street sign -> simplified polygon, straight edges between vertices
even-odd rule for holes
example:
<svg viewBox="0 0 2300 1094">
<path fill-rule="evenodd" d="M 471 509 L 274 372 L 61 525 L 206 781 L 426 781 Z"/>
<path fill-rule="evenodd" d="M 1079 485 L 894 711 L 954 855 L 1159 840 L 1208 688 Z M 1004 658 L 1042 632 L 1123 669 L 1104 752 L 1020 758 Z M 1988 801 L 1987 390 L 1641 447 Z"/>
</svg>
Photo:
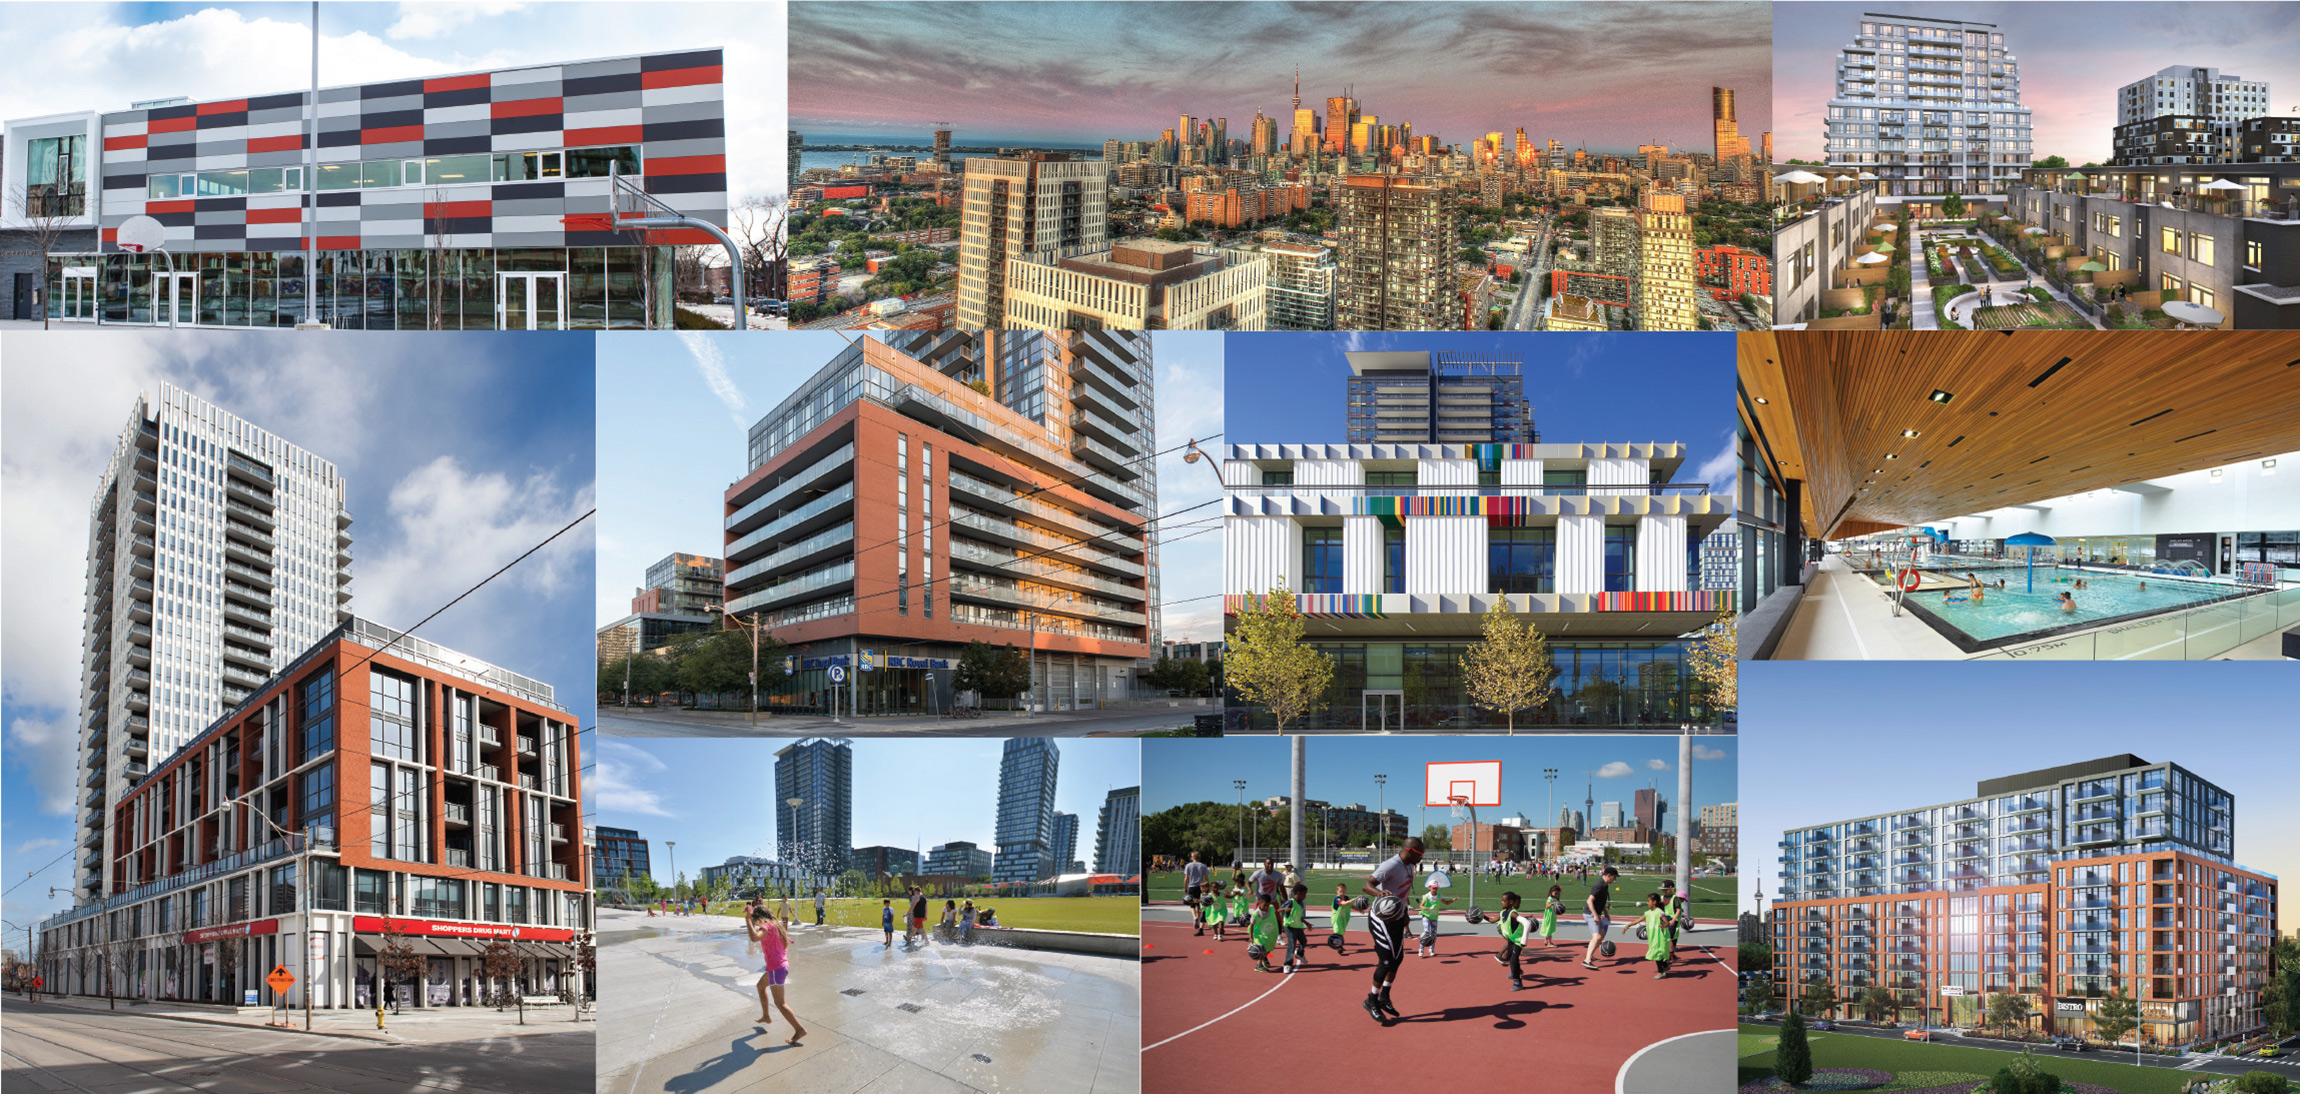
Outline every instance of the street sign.
<svg viewBox="0 0 2300 1094">
<path fill-rule="evenodd" d="M 296 981 L 295 976 L 283 965 L 276 965 L 265 981 L 276 993 L 286 994 Z"/>
<path fill-rule="evenodd" d="M 1959 986 L 1942 986 L 1938 992 L 1943 996 L 1963 996 L 1967 994 L 1966 990 Z"/>
<path fill-rule="evenodd" d="M 839 666 L 832 666 L 827 670 L 829 680 L 833 683 L 843 683 L 846 677 L 846 672 L 844 668 Z"/>
</svg>

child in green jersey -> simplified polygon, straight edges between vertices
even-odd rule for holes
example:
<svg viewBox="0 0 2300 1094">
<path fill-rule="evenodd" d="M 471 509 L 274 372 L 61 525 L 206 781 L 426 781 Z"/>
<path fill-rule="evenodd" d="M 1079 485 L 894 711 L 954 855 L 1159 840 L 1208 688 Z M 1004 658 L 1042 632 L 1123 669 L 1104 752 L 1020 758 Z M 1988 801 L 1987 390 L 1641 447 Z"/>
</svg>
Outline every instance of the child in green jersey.
<svg viewBox="0 0 2300 1094">
<path fill-rule="evenodd" d="M 1423 919 L 1423 925 L 1419 940 L 1419 956 L 1426 958 L 1434 956 L 1438 919 L 1441 909 L 1455 902 L 1455 898 L 1439 898 L 1435 879 L 1431 878 L 1420 900 L 1420 913 Z"/>
<path fill-rule="evenodd" d="M 1663 904 L 1661 896 L 1658 892 L 1647 894 L 1643 920 L 1649 945 L 1647 957 L 1656 964 L 1655 980 L 1667 977 L 1673 948 L 1673 919 Z"/>
<path fill-rule="evenodd" d="M 1557 929 L 1558 917 L 1564 910 L 1561 886 L 1553 885 L 1549 890 L 1538 932 L 1544 940 L 1553 942 Z"/>
<path fill-rule="evenodd" d="M 1498 959 L 1509 966 L 1512 991 L 1523 990 L 1521 960 L 1522 947 L 1531 932 L 1532 923 L 1518 913 L 1522 898 L 1515 891 L 1505 891 L 1502 896 L 1502 910 L 1496 922 L 1504 944 Z"/>
<path fill-rule="evenodd" d="M 1217 891 L 1209 896 L 1205 902 L 1207 924 L 1213 928 L 1214 936 L 1218 942 L 1226 940 L 1224 927 L 1229 917 L 1229 894 Z"/>
<path fill-rule="evenodd" d="M 1302 966 L 1307 945 L 1306 940 L 1306 886 L 1297 882 L 1287 891 L 1287 898 L 1280 908 L 1280 923 L 1287 946 L 1285 969 L 1290 974 Z"/>
<path fill-rule="evenodd" d="M 1331 907 L 1332 927 L 1328 942 L 1330 947 L 1338 954 L 1344 952 L 1345 936 L 1352 909 L 1345 885 L 1337 884 Z"/>
<path fill-rule="evenodd" d="M 1268 964 L 1268 956 L 1277 943 L 1279 935 L 1279 913 L 1267 895 L 1255 897 L 1250 932 L 1252 943 L 1250 952 L 1259 971 L 1278 973 L 1279 969 Z"/>
</svg>

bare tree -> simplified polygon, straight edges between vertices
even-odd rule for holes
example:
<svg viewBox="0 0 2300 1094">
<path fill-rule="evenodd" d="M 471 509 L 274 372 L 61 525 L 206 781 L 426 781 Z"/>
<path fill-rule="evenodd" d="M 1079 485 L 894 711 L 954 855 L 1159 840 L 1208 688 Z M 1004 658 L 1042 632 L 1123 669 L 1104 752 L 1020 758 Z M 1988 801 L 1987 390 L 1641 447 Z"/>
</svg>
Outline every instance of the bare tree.
<svg viewBox="0 0 2300 1094">
<path fill-rule="evenodd" d="M 513 946 L 505 940 L 498 938 L 489 941 L 481 955 L 481 975 L 489 982 L 504 981 L 510 983 L 512 996 L 516 999 L 519 1008 L 520 1024 L 524 1025 L 524 993 L 519 990 L 518 978 L 522 970 L 522 962 Z M 496 992 L 497 1010 L 501 1009 L 501 994 Z"/>
<path fill-rule="evenodd" d="M 730 235 L 737 243 L 747 283 L 754 286 L 757 293 L 779 299 L 788 297 L 782 272 L 786 269 L 788 204 L 781 195 L 755 196 L 743 198 L 730 212 Z"/>
<path fill-rule="evenodd" d="M 64 212 L 71 204 L 60 195 L 32 193 L 29 184 L 19 184 L 8 191 L 8 203 L 13 206 L 24 222 L 23 232 L 37 248 L 39 259 L 39 295 L 44 329 L 49 329 L 48 319 L 54 303 L 48 299 L 49 278 L 48 267 L 50 255 L 58 239 L 71 228 L 71 222 L 80 214 Z"/>
<path fill-rule="evenodd" d="M 690 244 L 677 246 L 673 252 L 675 291 L 684 292 L 707 293 L 706 267 L 712 254 L 721 249 L 714 245 L 699 245 Z"/>
<path fill-rule="evenodd" d="M 386 917 L 384 922 L 383 943 L 378 949 L 378 966 L 380 972 L 389 974 L 390 980 L 379 979 L 379 989 L 388 992 L 393 984 L 421 983 L 426 962 L 424 957 L 415 952 L 405 926 L 401 921 Z M 392 993 L 395 1014 L 402 1012 L 397 993 Z M 381 1009 L 380 997 L 377 1008 Z"/>
<path fill-rule="evenodd" d="M 584 976 L 584 990 L 576 995 L 576 1020 L 580 1022 L 584 1009 L 585 995 L 595 994 L 596 952 L 591 933 L 587 931 L 578 931 L 575 936 L 574 965 Z"/>
</svg>

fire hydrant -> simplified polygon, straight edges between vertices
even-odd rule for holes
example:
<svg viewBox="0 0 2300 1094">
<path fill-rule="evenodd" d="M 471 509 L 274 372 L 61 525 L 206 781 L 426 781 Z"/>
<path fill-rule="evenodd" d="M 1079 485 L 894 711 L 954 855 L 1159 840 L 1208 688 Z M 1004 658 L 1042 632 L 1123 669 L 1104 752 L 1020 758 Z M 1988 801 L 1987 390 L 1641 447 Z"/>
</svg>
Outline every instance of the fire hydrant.
<svg viewBox="0 0 2300 1094">
<path fill-rule="evenodd" d="M 385 1023 L 385 1009 L 379 997 L 376 1009 L 376 1029 L 383 1030 L 386 1028 Z"/>
</svg>

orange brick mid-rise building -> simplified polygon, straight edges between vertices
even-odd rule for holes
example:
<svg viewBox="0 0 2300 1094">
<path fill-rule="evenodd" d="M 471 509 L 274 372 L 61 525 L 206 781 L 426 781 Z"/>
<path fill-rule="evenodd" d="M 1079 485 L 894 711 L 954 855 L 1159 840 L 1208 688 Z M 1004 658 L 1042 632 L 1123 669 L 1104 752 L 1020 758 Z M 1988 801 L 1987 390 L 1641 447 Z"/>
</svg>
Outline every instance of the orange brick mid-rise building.
<svg viewBox="0 0 2300 1094">
<path fill-rule="evenodd" d="M 1763 255 L 1731 245 L 1717 245 L 1697 250 L 1698 265 L 1697 276 L 1703 284 L 1708 285 L 1716 299 L 1739 298 L 1743 293 L 1762 297 L 1772 295 L 1769 260 Z M 1723 279 L 1725 283 L 1722 287 L 1715 284 L 1716 279 Z"/>
<path fill-rule="evenodd" d="M 538 993 L 583 989 L 571 940 L 589 924 L 577 728 L 547 685 L 354 617 L 337 627 L 152 770 L 106 811 L 110 840 L 102 896 L 42 923 L 40 955 L 50 990 L 204 1002 L 303 1005 L 362 1008 L 376 1003 L 378 952 L 397 934 L 426 962 L 423 983 L 404 985 L 407 1006 L 470 1006 L 493 988 Z M 496 939 L 511 946 L 522 971 L 492 982 L 481 971 L 481 952 Z M 282 996 L 263 984 L 266 971 L 284 963 L 298 983 Z"/>
<path fill-rule="evenodd" d="M 2122 755 L 1983 782 L 1973 799 L 1791 831 L 1782 838 L 1781 896 L 1767 923 L 1784 994 L 1800 1000 L 1816 980 L 1834 988 L 1833 1017 L 1859 1015 L 1864 994 L 1881 989 L 1902 1021 L 1966 1027 L 1980 1024 L 1995 994 L 2020 998 L 2030 1032 L 2105 1041 L 2095 1026 L 2104 1001 L 2119 996 L 2137 1002 L 2140 1042 L 2153 1046 L 2186 1045 L 2243 1035 L 2263 1027 L 2260 993 L 2269 983 L 2277 897 L 2276 878 L 2232 864 L 2233 797 L 2178 765 Z"/>
<path fill-rule="evenodd" d="M 790 646 L 790 680 L 764 701 L 788 709 L 912 715 L 950 709 L 954 668 L 971 640 L 1035 650 L 1038 701 L 1049 709 L 1077 709 L 1132 695 L 1135 661 L 1156 651 L 1156 560 L 1147 525 L 1156 508 L 1149 336 L 1138 332 L 984 333 L 887 331 L 849 346 L 751 429 L 748 472 L 725 491 L 726 612 L 755 621 Z"/>
</svg>

